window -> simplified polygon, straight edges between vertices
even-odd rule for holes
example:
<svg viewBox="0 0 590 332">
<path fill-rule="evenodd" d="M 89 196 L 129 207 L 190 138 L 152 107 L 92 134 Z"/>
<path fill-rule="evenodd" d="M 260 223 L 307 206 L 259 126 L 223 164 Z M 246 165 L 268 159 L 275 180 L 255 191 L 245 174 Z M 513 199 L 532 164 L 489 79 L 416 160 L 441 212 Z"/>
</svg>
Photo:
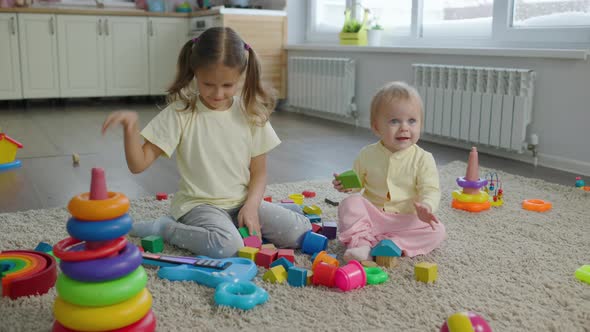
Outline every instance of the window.
<svg viewBox="0 0 590 332">
<path fill-rule="evenodd" d="M 441 36 L 474 37 L 489 37 L 492 33 L 492 19 L 494 0 L 424 0 L 422 16 L 422 36 L 426 37 Z"/>
<path fill-rule="evenodd" d="M 347 0 L 312 0 L 310 3 L 310 16 L 311 20 L 308 32 L 308 40 L 311 36 L 312 39 L 318 35 L 322 35 L 328 33 L 335 33 L 341 30 L 344 22 L 344 13 L 347 6 Z"/>
<path fill-rule="evenodd" d="M 392 1 L 370 0 L 362 0 L 360 3 L 363 8 L 367 8 L 370 10 L 372 19 L 371 22 L 372 25 L 377 24 L 381 25 L 384 29 L 384 35 L 403 36 L 409 36 L 411 32 L 412 10 L 412 0 L 398 0 Z"/>
<path fill-rule="evenodd" d="M 514 6 L 512 26 L 517 27 L 554 27 L 577 26 L 590 26 L 590 0 L 516 0 Z"/>
</svg>

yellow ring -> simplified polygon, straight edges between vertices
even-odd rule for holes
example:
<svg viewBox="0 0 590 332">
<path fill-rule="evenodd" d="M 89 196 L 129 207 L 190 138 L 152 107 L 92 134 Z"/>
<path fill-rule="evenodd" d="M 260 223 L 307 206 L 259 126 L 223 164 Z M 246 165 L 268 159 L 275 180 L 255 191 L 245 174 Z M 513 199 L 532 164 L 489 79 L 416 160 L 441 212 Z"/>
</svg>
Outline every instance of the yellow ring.
<svg viewBox="0 0 590 332">
<path fill-rule="evenodd" d="M 152 297 L 146 287 L 139 294 L 128 300 L 114 305 L 102 307 L 84 307 L 68 303 L 58 296 L 55 301 L 53 309 L 55 318 L 59 323 L 68 328 L 81 331 L 105 331 L 117 329 L 127 326 L 139 320 L 147 314 L 151 308 L 152 302 Z"/>
<path fill-rule="evenodd" d="M 487 192 L 481 191 L 480 190 L 478 194 L 466 194 L 459 190 L 456 190 L 452 192 L 452 197 L 457 200 L 464 203 L 483 203 L 489 201 L 489 196 Z"/>
<path fill-rule="evenodd" d="M 529 211 L 544 212 L 552 208 L 552 204 L 550 202 L 539 199 L 527 199 L 522 202 L 522 208 Z"/>
<path fill-rule="evenodd" d="M 299 205 L 303 204 L 304 196 L 305 195 L 299 194 L 292 194 L 288 195 L 288 197 L 295 202 L 294 203 Z"/>
<path fill-rule="evenodd" d="M 128 198 L 124 194 L 117 192 L 108 192 L 108 198 L 103 200 L 89 200 L 90 193 L 86 192 L 73 197 L 68 204 L 68 209 L 74 218 L 87 221 L 100 221 L 113 219 L 121 216 L 128 211 L 130 203 Z"/>
</svg>

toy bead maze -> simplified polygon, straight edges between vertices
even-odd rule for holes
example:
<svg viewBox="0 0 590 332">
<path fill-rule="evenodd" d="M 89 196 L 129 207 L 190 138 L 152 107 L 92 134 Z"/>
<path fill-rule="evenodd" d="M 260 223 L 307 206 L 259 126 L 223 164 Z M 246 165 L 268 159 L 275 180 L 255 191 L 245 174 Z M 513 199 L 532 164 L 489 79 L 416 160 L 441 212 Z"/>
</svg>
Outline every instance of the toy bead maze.
<svg viewBox="0 0 590 332">
<path fill-rule="evenodd" d="M 53 307 L 55 320 L 52 331 L 155 331 L 156 319 L 151 309 L 152 297 L 146 287 L 147 281 L 147 274 L 141 265 L 142 259 L 141 253 L 136 245 L 127 242 L 125 235 L 131 230 L 132 220 L 127 213 L 129 206 L 129 199 L 122 193 L 107 191 L 104 169 L 93 167 L 90 192 L 74 196 L 68 204 L 68 209 L 72 216 L 67 223 L 67 230 L 70 236 L 57 243 L 53 249 L 54 255 L 61 259 L 60 268 L 62 272 L 57 278 L 56 289 L 58 294 Z"/>
</svg>

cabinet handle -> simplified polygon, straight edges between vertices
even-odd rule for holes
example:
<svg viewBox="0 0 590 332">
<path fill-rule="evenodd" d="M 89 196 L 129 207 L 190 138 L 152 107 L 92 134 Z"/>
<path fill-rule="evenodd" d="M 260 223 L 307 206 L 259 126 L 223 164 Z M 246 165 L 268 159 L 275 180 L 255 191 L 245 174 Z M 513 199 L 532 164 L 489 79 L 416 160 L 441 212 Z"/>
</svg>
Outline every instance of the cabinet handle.
<svg viewBox="0 0 590 332">
<path fill-rule="evenodd" d="M 109 36 L 108 21 L 108 19 L 105 19 L 104 23 L 105 33 L 106 36 Z"/>
<path fill-rule="evenodd" d="M 99 37 L 100 36 L 102 35 L 102 28 L 101 23 L 102 25 L 102 19 L 99 19 L 98 21 L 97 28 Z"/>
<path fill-rule="evenodd" d="M 51 35 L 54 35 L 55 33 L 54 21 L 54 17 L 51 17 L 49 22 L 50 32 Z"/>
<path fill-rule="evenodd" d="M 11 17 L 10 20 L 10 26 L 12 35 L 16 35 L 16 28 L 15 21 L 15 17 Z"/>
</svg>

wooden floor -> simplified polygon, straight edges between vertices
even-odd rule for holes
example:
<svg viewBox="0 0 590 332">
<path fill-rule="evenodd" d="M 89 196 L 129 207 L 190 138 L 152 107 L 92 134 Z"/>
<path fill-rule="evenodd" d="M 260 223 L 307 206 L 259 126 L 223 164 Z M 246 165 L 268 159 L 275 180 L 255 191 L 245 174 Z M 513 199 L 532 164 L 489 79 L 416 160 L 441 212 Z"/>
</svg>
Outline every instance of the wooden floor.
<svg viewBox="0 0 590 332">
<path fill-rule="evenodd" d="M 0 173 L 0 212 L 4 212 L 65 206 L 73 195 L 89 190 L 91 167 L 103 167 L 106 171 L 109 190 L 122 192 L 132 199 L 154 194 L 159 191 L 173 193 L 177 188 L 178 176 L 174 159 L 159 158 L 150 169 L 139 175 L 132 175 L 127 168 L 123 151 L 122 130 L 118 128 L 101 137 L 100 128 L 103 120 L 110 111 L 121 109 L 131 109 L 139 112 L 142 127 L 159 112 L 156 102 L 137 99 L 120 100 L 77 100 L 54 102 L 0 102 L 0 130 L 22 143 L 25 147 L 16 154 L 23 166 L 19 169 Z M 269 154 L 269 184 L 331 177 L 332 173 L 350 169 L 353 161 L 360 148 L 377 140 L 369 130 L 329 121 L 286 112 L 276 112 L 272 117 L 272 124 L 282 141 L 281 145 Z M 480 165 L 500 169 L 516 174 L 535 177 L 567 185 L 573 185 L 575 175 L 541 167 L 535 168 L 528 164 L 480 154 Z M 467 161 L 468 153 L 464 150 L 422 142 L 421 146 L 433 153 L 439 166 L 455 160 Z M 78 167 L 73 166 L 72 153 L 79 153 L 81 161 Z"/>
</svg>

